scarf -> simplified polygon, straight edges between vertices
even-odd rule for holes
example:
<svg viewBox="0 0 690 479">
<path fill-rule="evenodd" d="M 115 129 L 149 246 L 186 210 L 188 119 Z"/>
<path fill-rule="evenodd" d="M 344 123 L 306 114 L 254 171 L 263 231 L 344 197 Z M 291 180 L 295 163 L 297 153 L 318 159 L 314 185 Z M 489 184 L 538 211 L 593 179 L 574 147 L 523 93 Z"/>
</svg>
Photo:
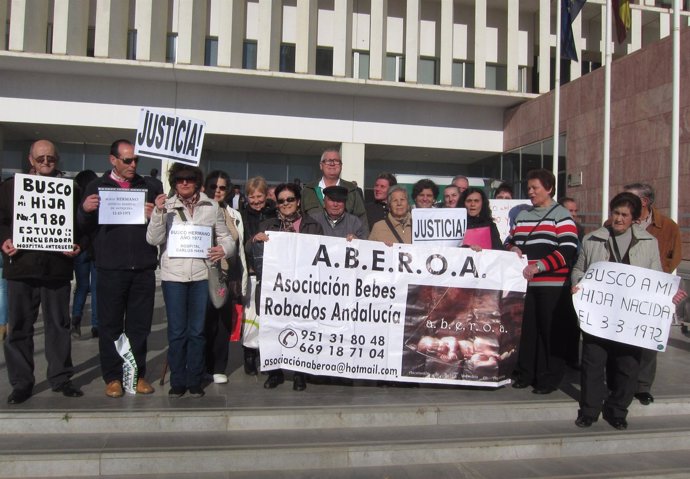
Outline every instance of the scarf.
<svg viewBox="0 0 690 479">
<path fill-rule="evenodd" d="M 185 208 L 189 211 L 191 217 L 192 216 L 193 216 L 194 209 L 196 204 L 199 200 L 200 196 L 198 192 L 186 199 L 181 197 L 178 194 L 178 197 L 182 203 Z"/>
<path fill-rule="evenodd" d="M 278 212 L 278 217 L 281 222 L 281 227 L 280 231 L 291 232 L 297 232 L 294 227 L 294 223 L 301 219 L 301 214 L 298 209 L 296 212 L 288 216 L 283 215 L 282 213 Z"/>
</svg>

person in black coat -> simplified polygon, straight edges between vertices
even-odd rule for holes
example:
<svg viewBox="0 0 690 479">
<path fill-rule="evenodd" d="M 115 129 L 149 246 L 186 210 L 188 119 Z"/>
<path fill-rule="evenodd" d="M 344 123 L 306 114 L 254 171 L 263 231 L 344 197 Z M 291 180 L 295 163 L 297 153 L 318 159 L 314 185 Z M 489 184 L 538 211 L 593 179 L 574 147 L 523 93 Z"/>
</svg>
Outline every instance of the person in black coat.
<svg viewBox="0 0 690 479">
<path fill-rule="evenodd" d="M 490 236 L 491 244 L 491 249 L 504 250 L 500 235 L 491 215 L 488 198 L 482 189 L 474 187 L 470 187 L 462 193 L 458 202 L 457 207 L 467 209 L 467 229 L 486 228 Z M 464 245 L 472 247 L 472 245 Z"/>
</svg>

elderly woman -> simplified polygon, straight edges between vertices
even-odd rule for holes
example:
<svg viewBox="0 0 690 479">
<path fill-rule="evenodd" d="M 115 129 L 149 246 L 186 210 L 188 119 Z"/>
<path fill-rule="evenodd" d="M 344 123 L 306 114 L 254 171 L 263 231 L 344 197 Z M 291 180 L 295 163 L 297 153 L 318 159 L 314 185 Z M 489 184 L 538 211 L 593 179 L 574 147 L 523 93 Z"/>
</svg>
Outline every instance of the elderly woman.
<svg viewBox="0 0 690 479">
<path fill-rule="evenodd" d="M 244 248 L 244 229 L 241 214 L 227 204 L 227 199 L 232 188 L 229 176 L 225 172 L 217 170 L 209 173 L 204 183 L 203 191 L 218 203 L 223 213 L 226 225 L 237 248 L 236 253 L 228 260 L 222 260 L 223 268 L 229 271 L 228 280 L 229 284 L 228 291 L 230 296 L 223 306 L 216 309 L 210 300 L 207 305 L 205 326 L 206 348 L 206 371 L 213 376 L 214 383 L 221 384 L 228 383 L 226 372 L 229 354 L 229 337 L 233 330 L 233 321 L 242 321 L 236 312 L 236 305 L 242 305 L 243 298 L 247 293 L 248 276 Z"/>
<path fill-rule="evenodd" d="M 458 207 L 464 207 L 467 211 L 467 230 L 477 230 L 483 227 L 486 234 L 486 243 L 490 243 L 490 249 L 504 250 L 503 245 L 497 228 L 492 217 L 488 199 L 485 193 L 482 189 L 474 187 L 470 187 L 463 192 L 458 203 Z M 473 247 L 474 245 L 466 239 L 463 245 Z"/>
<path fill-rule="evenodd" d="M 569 279 L 570 267 L 577 250 L 577 229 L 568 211 L 553 200 L 555 189 L 555 177 L 550 171 L 543 169 L 529 171 L 527 178 L 527 191 L 532 207 L 519 213 L 516 223 L 507 242 L 509 249 L 520 256 L 527 255 L 528 263 L 522 274 L 528 281 L 523 317 L 519 353 L 514 388 L 526 388 L 532 385 L 534 394 L 549 394 L 557 389 L 564 374 L 565 362 L 563 356 L 564 345 L 567 339 L 563 337 L 565 316 L 557 309 L 563 300 L 562 296 L 569 293 Z"/>
<path fill-rule="evenodd" d="M 308 215 L 302 215 L 300 210 L 301 194 L 300 189 L 295 183 L 279 184 L 276 188 L 277 217 L 263 221 L 260 226 L 260 230 L 252 239 L 254 251 L 260 250 L 261 254 L 255 254 L 255 257 L 263 256 L 263 243 L 270 241 L 266 231 L 273 231 L 292 232 L 308 234 L 323 235 L 323 227 Z M 284 375 L 282 370 L 272 370 L 263 386 L 268 389 L 272 389 L 284 382 Z M 305 373 L 295 372 L 293 376 L 293 390 L 300 391 L 306 389 Z M 262 272 L 262 267 L 258 267 L 257 272 L 259 277 Z"/>
<path fill-rule="evenodd" d="M 412 192 L 412 197 L 416 208 L 433 208 L 440 190 L 438 187 L 431 179 L 422 179 L 415 183 Z"/>
<path fill-rule="evenodd" d="M 590 335 L 583 332 L 580 407 L 575 424 L 579 427 L 590 427 L 602 411 L 604 420 L 617 429 L 626 429 L 628 408 L 635 393 L 642 348 Z M 658 250 L 657 240 L 636 223 L 640 219 L 642 205 L 640 199 L 632 193 L 625 192 L 617 195 L 610 201 L 610 226 L 600 228 L 584 237 L 582 250 L 572 271 L 573 294 L 578 291 L 578 284 L 591 264 L 602 261 L 617 262 L 663 272 Z M 687 296 L 682 290 L 672 298 L 676 305 Z"/>
<path fill-rule="evenodd" d="M 218 203 L 201 191 L 203 176 L 199 167 L 176 163 L 169 170 L 169 183 L 175 194 L 169 198 L 162 194 L 155 199 L 155 206 L 147 230 L 146 239 L 149 244 L 161 247 L 161 281 L 168 322 L 168 362 L 170 369 L 170 397 L 180 397 L 187 392 L 194 398 L 205 395 L 201 385 L 204 372 L 204 354 L 205 344 L 204 331 L 205 315 L 209 294 L 208 278 L 210 262 L 216 262 L 235 254 L 235 246 Z M 197 251 L 203 246 L 198 243 L 184 243 L 178 239 L 191 228 L 195 231 L 210 234 L 213 243 L 204 251 Z"/>
<path fill-rule="evenodd" d="M 275 218 L 277 214 L 275 206 L 268 198 L 268 185 L 263 177 L 257 176 L 249 179 L 246 184 L 247 206 L 242 212 L 242 219 L 244 227 L 244 233 L 246 260 L 247 267 L 250 274 L 254 274 L 257 269 L 255 266 L 255 259 L 252 253 L 251 241 L 260 230 L 260 223 L 271 218 Z M 256 365 L 257 350 L 243 345 L 244 361 L 244 370 L 245 374 L 254 376 L 258 373 Z M 260 291 L 260 284 L 257 280 L 256 291 Z M 258 312 L 258 301 L 256 309 Z M 255 294 L 255 299 L 259 296 Z M 259 257 L 258 262 L 262 261 Z"/>
<path fill-rule="evenodd" d="M 412 244 L 412 225 L 409 201 L 407 191 L 403 186 L 395 185 L 389 189 L 387 197 L 389 212 L 385 219 L 379 221 L 374 224 L 368 239 L 372 241 L 381 241 L 390 246 L 394 243 Z"/>
</svg>

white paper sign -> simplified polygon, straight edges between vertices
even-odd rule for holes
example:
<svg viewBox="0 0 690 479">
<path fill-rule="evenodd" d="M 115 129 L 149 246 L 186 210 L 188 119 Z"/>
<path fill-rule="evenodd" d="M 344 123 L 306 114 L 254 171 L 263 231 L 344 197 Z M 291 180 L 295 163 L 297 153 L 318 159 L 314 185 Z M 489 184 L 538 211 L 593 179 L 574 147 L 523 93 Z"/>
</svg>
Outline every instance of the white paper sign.
<svg viewBox="0 0 690 479">
<path fill-rule="evenodd" d="M 198 225 L 174 223 L 171 228 L 168 234 L 167 245 L 167 253 L 169 257 L 196 258 L 206 258 L 212 245 L 212 227 Z"/>
<path fill-rule="evenodd" d="M 13 235 L 12 239 L 14 247 L 18 249 L 56 251 L 72 251 L 74 243 L 73 222 L 74 193 L 73 180 L 22 174 L 16 174 L 14 178 L 14 204 Z"/>
<path fill-rule="evenodd" d="M 490 204 L 491 214 L 499 232 L 500 237 L 503 243 L 508 236 L 516 218 L 519 212 L 532 206 L 531 202 L 528 200 L 513 200 L 491 199 Z"/>
<path fill-rule="evenodd" d="M 416 208 L 412 210 L 412 240 L 413 244 L 433 244 L 439 246 L 457 247 L 462 244 L 467 225 L 467 212 L 465 208 Z"/>
<path fill-rule="evenodd" d="M 468 248 L 403 245 L 386 246 L 379 242 L 290 233 L 271 232 L 264 252 L 260 312 L 260 343 L 262 371 L 282 368 L 322 375 L 368 379 L 496 387 L 508 383 L 517 359 L 526 284 L 521 272 L 528 262 L 513 253 L 490 250 L 475 252 Z"/>
<path fill-rule="evenodd" d="M 141 108 L 139 123 L 135 140 L 135 154 L 167 161 L 173 161 L 198 166 L 202 151 L 206 125 L 204 121 L 176 115 L 157 110 Z"/>
<path fill-rule="evenodd" d="M 99 208 L 99 224 L 128 224 L 132 225 L 137 224 L 145 224 L 146 220 L 145 215 L 145 204 L 147 189 L 107 188 L 99 188 L 98 192 L 100 201 Z"/>
<path fill-rule="evenodd" d="M 578 285 L 580 289 L 573 297 L 573 302 L 582 330 L 587 333 L 599 337 L 658 351 L 665 351 L 671 323 L 676 309 L 671 300 L 677 291 L 680 283 L 680 277 L 661 272 L 613 262 L 598 262 L 591 265 Z"/>
</svg>

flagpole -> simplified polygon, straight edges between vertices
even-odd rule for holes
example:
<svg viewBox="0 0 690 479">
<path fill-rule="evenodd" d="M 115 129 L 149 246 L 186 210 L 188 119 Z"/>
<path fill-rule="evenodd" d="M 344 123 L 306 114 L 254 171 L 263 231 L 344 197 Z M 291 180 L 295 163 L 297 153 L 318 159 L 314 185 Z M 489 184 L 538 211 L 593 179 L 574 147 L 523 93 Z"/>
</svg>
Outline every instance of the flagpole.
<svg viewBox="0 0 690 479">
<path fill-rule="evenodd" d="M 670 217 L 678 224 L 678 205 L 679 171 L 679 112 L 680 90 L 680 0 L 674 0 L 673 5 L 673 56 L 672 105 L 672 127 L 671 150 L 671 167 L 670 190 Z"/>
<path fill-rule="evenodd" d="M 605 67 L 604 104 L 604 121 L 603 144 L 602 186 L 602 199 L 601 208 L 602 214 L 601 219 L 603 224 L 608 217 L 609 187 L 610 161 L 610 125 L 611 121 L 610 116 L 611 91 L 612 43 L 611 21 L 612 17 L 612 2 L 609 0 L 606 4 L 605 35 Z"/>
<path fill-rule="evenodd" d="M 553 117 L 554 119 L 552 165 L 552 171 L 556 180 L 554 187 L 554 197 L 559 198 L 558 192 L 559 152 L 559 138 L 560 96 L 561 44 L 562 40 L 561 36 L 562 8 L 562 0 L 557 0 L 557 14 L 556 29 L 557 33 L 556 38 L 555 70 L 554 107 L 554 112 Z"/>
</svg>

